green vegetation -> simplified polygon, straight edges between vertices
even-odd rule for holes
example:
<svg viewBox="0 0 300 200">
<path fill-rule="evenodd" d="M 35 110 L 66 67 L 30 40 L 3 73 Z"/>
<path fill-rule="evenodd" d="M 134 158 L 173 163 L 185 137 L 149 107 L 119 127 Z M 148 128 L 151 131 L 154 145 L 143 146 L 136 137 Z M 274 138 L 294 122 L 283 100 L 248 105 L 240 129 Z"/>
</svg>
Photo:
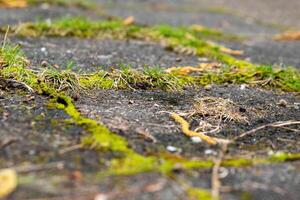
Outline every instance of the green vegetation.
<svg viewBox="0 0 300 200">
<path fill-rule="evenodd" d="M 91 89 L 104 88 L 102 89 L 115 88 L 149 88 L 176 89 L 188 85 L 200 85 L 230 83 L 239 84 L 244 83 L 256 86 L 261 86 L 269 88 L 278 88 L 287 91 L 300 92 L 300 71 L 292 67 L 280 68 L 275 68 L 272 66 L 265 66 L 255 65 L 246 61 L 236 59 L 224 52 L 224 47 L 212 43 L 207 41 L 207 36 L 216 35 L 220 34 L 204 28 L 195 27 L 173 27 L 166 25 L 147 27 L 136 25 L 124 25 L 122 21 L 117 20 L 105 21 L 93 21 L 78 17 L 79 18 L 62 18 L 49 23 L 45 21 L 33 23 L 23 24 L 13 28 L 16 34 L 27 36 L 39 36 L 43 35 L 50 36 L 66 36 L 103 39 L 107 38 L 122 39 L 130 38 L 144 40 L 151 40 L 165 45 L 169 49 L 176 51 L 188 52 L 213 59 L 223 63 L 223 67 L 213 70 L 208 69 L 201 73 L 195 76 L 181 76 L 177 74 L 167 74 L 161 69 L 146 69 L 142 72 L 128 68 L 124 68 L 110 72 L 100 71 L 102 72 L 77 77 L 75 82 L 80 83 L 84 87 Z M 67 76 L 71 74 L 62 72 Z"/>
<path fill-rule="evenodd" d="M 63 6 L 67 6 L 78 7 L 86 9 L 92 9 L 94 6 L 94 2 L 93 4 L 91 0 L 27 0 L 30 5 L 39 5 L 45 3 L 52 5 Z"/>
<path fill-rule="evenodd" d="M 41 72 L 36 72 L 27 68 L 27 61 L 17 47 L 6 45 L 0 50 L 0 59 L 4 67 L 0 72 L 1 78 L 13 78 L 26 84 L 34 89 L 41 94 L 48 94 L 52 99 L 52 105 L 65 111 L 71 118 L 71 122 L 76 124 L 82 127 L 91 134 L 82 138 L 82 144 L 87 148 L 92 148 L 100 150 L 116 152 L 121 153 L 121 158 L 112 159 L 110 169 L 104 174 L 131 174 L 150 171 L 156 171 L 165 174 L 169 174 L 174 170 L 174 166 L 184 169 L 205 168 L 211 168 L 213 165 L 213 161 L 207 160 L 187 160 L 183 158 L 165 155 L 151 156 L 143 156 L 136 153 L 128 147 L 127 141 L 123 138 L 111 132 L 104 126 L 91 119 L 85 117 L 80 114 L 75 107 L 70 97 L 65 94 L 65 92 L 80 87 L 84 88 L 88 86 L 98 87 L 103 86 L 110 88 L 115 82 L 120 87 L 125 87 L 124 83 L 130 84 L 131 87 L 138 83 L 136 77 L 131 74 L 129 68 L 124 68 L 117 73 L 112 71 L 113 75 L 101 74 L 91 76 L 92 80 L 87 79 L 86 75 L 82 76 L 78 75 L 73 72 L 68 70 L 61 73 L 56 72 L 52 69 Z M 281 153 L 272 155 L 267 159 L 256 159 L 252 160 L 242 159 L 234 159 L 224 160 L 222 166 L 233 166 L 237 167 L 276 162 L 280 162 L 299 159 L 299 154 L 289 154 Z M 156 69 L 152 71 L 148 69 L 143 72 L 144 82 L 152 83 L 152 87 L 161 87 L 165 84 L 172 88 L 172 84 L 166 84 L 168 81 L 172 83 L 177 80 L 175 87 L 179 82 L 176 77 L 168 79 L 156 80 L 161 78 L 161 72 Z M 120 73 L 125 81 L 120 83 L 115 81 L 120 79 Z M 102 77 L 103 81 L 99 82 L 98 76 Z M 138 78 L 143 77 L 139 75 Z M 107 76 L 110 78 L 105 78 Z"/>
<path fill-rule="evenodd" d="M 203 189 L 199 188 L 189 188 L 187 191 L 187 193 L 192 200 L 211 200 L 213 199 L 210 191 L 208 190 Z"/>
</svg>

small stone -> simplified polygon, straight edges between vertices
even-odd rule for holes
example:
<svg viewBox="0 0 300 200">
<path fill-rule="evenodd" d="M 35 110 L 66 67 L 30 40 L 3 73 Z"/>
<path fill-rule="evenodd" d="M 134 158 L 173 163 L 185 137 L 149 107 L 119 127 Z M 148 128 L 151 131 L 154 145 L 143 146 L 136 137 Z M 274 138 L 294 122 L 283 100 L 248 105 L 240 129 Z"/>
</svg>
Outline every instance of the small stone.
<svg viewBox="0 0 300 200">
<path fill-rule="evenodd" d="M 204 89 L 208 91 L 210 91 L 212 89 L 212 85 L 207 85 L 203 87 L 205 88 Z"/>
<path fill-rule="evenodd" d="M 245 90 L 247 86 L 246 84 L 242 84 L 240 87 L 241 90 Z"/>
<path fill-rule="evenodd" d="M 210 60 L 208 58 L 202 57 L 197 59 L 199 60 L 197 61 L 202 62 L 208 62 Z"/>
<path fill-rule="evenodd" d="M 207 155 L 217 155 L 217 152 L 213 150 L 209 149 L 207 149 L 207 151 L 206 149 L 204 153 Z"/>
<path fill-rule="evenodd" d="M 173 146 L 167 146 L 167 150 L 170 152 L 177 152 L 178 150 L 178 148 Z"/>
<path fill-rule="evenodd" d="M 52 66 L 57 69 L 61 68 L 58 66 L 60 65 L 55 64 Z"/>
<path fill-rule="evenodd" d="M 179 57 L 177 57 L 176 60 L 176 62 L 181 62 L 183 60 Z"/>
<path fill-rule="evenodd" d="M 46 48 L 44 47 L 43 46 L 40 50 L 43 52 L 46 52 Z"/>
<path fill-rule="evenodd" d="M 134 104 L 134 101 L 133 100 L 129 100 L 128 104 Z"/>
<path fill-rule="evenodd" d="M 239 111 L 243 113 L 247 112 L 246 111 L 246 108 L 240 107 L 239 106 Z"/>
<path fill-rule="evenodd" d="M 109 197 L 105 194 L 97 194 L 94 199 L 97 200 L 107 200 L 108 198 Z"/>
<path fill-rule="evenodd" d="M 278 104 L 278 105 L 283 107 L 287 107 L 288 103 L 286 100 L 282 99 L 281 99 Z"/>
<path fill-rule="evenodd" d="M 41 64 L 42 67 L 47 67 L 48 66 L 48 62 L 46 61 L 42 61 Z"/>
<path fill-rule="evenodd" d="M 199 143 L 203 142 L 202 141 L 202 139 L 198 137 L 191 137 L 192 142 L 196 144 Z"/>
</svg>

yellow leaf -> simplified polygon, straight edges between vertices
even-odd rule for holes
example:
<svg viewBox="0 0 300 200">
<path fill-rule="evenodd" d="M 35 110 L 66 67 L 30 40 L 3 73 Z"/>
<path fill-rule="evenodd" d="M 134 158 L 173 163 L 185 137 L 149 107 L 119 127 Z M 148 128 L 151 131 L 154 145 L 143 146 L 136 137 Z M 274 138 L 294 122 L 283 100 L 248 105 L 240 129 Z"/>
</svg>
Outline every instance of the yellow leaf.
<svg viewBox="0 0 300 200">
<path fill-rule="evenodd" d="M 289 41 L 296 40 L 300 40 L 300 31 L 294 31 L 296 32 L 290 31 L 279 35 L 277 35 L 273 38 L 276 40 L 291 40 Z"/>
<path fill-rule="evenodd" d="M 17 174 L 15 170 L 11 169 L 4 169 L 0 170 L 0 198 L 3 198 L 7 196 L 15 190 L 17 186 Z"/>
<path fill-rule="evenodd" d="M 211 63 L 199 63 L 198 66 L 193 66 L 175 67 L 168 68 L 164 71 L 167 73 L 175 73 L 179 75 L 187 75 L 194 72 L 202 72 L 206 70 L 209 70 L 223 66 L 222 65 L 221 63 L 213 62 Z"/>
<path fill-rule="evenodd" d="M 220 51 L 227 54 L 239 56 L 244 54 L 244 51 L 240 50 L 235 50 L 224 47 L 222 47 L 221 46 Z"/>
<path fill-rule="evenodd" d="M 22 8 L 27 7 L 27 1 L 25 0 L 0 0 L 0 7 L 9 8 Z"/>
<path fill-rule="evenodd" d="M 203 26 L 195 24 L 196 25 L 192 25 L 191 28 L 192 30 L 201 32 L 202 31 L 205 29 Z"/>
<path fill-rule="evenodd" d="M 128 17 L 123 20 L 123 24 L 126 25 L 131 25 L 135 22 L 135 18 L 132 16 L 130 16 Z"/>
</svg>

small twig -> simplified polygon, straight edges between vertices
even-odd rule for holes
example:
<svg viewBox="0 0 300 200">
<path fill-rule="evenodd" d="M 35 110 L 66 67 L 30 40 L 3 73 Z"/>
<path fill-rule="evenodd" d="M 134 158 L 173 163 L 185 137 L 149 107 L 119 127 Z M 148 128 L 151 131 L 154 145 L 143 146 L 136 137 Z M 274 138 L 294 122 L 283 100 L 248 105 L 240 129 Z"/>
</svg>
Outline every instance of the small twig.
<svg viewBox="0 0 300 200">
<path fill-rule="evenodd" d="M 18 172 L 16 173 L 27 173 L 41 171 L 52 169 L 63 169 L 64 167 L 64 162 L 54 162 L 52 163 L 36 165 L 25 166 L 17 167 L 13 168 Z"/>
<path fill-rule="evenodd" d="M 5 140 L 1 143 L 0 144 L 0 151 L 3 147 L 4 148 L 12 144 L 17 141 L 18 141 L 18 139 L 14 137 L 10 138 L 9 138 Z"/>
<path fill-rule="evenodd" d="M 25 83 L 23 82 L 12 79 L 6 79 L 6 81 L 19 84 L 25 88 L 31 93 L 35 92 L 34 91 L 34 89 L 33 89 Z"/>
<path fill-rule="evenodd" d="M 253 134 L 258 131 L 266 128 L 271 127 L 277 128 L 290 125 L 296 125 L 300 124 L 300 121 L 281 121 L 277 122 L 264 125 L 261 126 L 246 132 L 245 132 L 238 136 L 233 139 L 236 140 L 252 134 Z"/>
<path fill-rule="evenodd" d="M 203 133 L 190 130 L 189 127 L 190 126 L 188 122 L 177 114 L 175 113 L 171 113 L 171 117 L 178 123 L 181 125 L 182 132 L 186 135 L 190 137 L 198 137 L 202 140 L 206 142 L 211 145 L 222 144 L 227 144 L 232 142 L 229 140 L 212 137 L 208 136 Z"/>
<path fill-rule="evenodd" d="M 81 144 L 76 144 L 78 145 L 74 145 L 63 149 L 59 151 L 60 156 L 61 155 L 69 152 L 83 148 L 83 145 Z"/>
<path fill-rule="evenodd" d="M 4 36 L 2 48 L 3 50 L 6 45 L 6 42 L 8 37 L 8 33 L 10 28 L 10 26 L 8 26 L 6 32 Z"/>
<path fill-rule="evenodd" d="M 226 153 L 227 149 L 227 144 L 223 144 L 220 149 L 218 158 L 214 161 L 214 165 L 212 171 L 211 183 L 212 191 L 211 190 L 213 200 L 219 200 L 220 198 L 220 192 L 221 184 L 219 176 L 219 172 L 221 165 L 222 162 Z"/>
<path fill-rule="evenodd" d="M 140 127 L 139 127 L 135 129 L 135 132 L 140 135 L 144 137 L 144 138 L 149 140 L 154 143 L 158 142 L 157 141 L 157 139 L 147 131 L 143 129 Z"/>
</svg>

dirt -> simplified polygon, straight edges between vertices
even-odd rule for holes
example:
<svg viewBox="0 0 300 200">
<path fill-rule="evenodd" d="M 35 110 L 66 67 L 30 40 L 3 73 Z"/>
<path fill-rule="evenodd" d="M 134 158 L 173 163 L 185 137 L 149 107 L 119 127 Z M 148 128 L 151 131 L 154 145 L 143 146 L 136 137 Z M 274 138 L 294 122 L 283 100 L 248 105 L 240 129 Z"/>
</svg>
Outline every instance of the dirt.
<svg viewBox="0 0 300 200">
<path fill-rule="evenodd" d="M 206 189 L 210 192 L 212 169 L 199 169 L 190 171 L 175 170 L 171 177 L 153 172 L 122 176 L 115 175 L 107 177 L 99 176 L 109 164 L 110 158 L 115 157 L 113 153 L 80 148 L 68 151 L 69 147 L 76 147 L 84 136 L 90 134 L 81 127 L 67 121 L 70 117 L 63 111 L 49 106 L 49 96 L 28 93 L 24 88 L 4 87 L 0 80 L 0 145 L 9 140 L 8 146 L 0 147 L 0 168 L 17 168 L 19 177 L 18 189 L 6 199 L 12 200 L 17 199 L 134 199 L 191 199 L 186 192 L 187 187 Z M 142 155 L 156 155 L 160 153 L 174 154 L 189 159 L 214 159 L 219 149 L 203 142 L 195 143 L 181 132 L 180 127 L 170 116 L 170 112 L 181 113 L 191 113 L 196 100 L 204 97 L 225 99 L 233 102 L 235 114 L 241 115 L 245 120 L 238 121 L 222 119 L 219 124 L 210 116 L 196 115 L 184 118 L 191 124 L 191 129 L 197 128 L 202 120 L 220 128 L 220 132 L 208 134 L 220 138 L 231 139 L 246 131 L 274 122 L 300 119 L 300 98 L 297 94 L 266 90 L 243 85 L 213 85 L 205 88 L 186 88 L 182 91 L 170 92 L 155 90 L 93 90 L 81 94 L 74 105 L 82 115 L 105 125 L 113 132 L 126 138 L 131 148 Z M 133 15 L 138 23 L 150 25 L 165 23 L 178 26 L 182 25 L 201 24 L 240 36 L 248 36 L 244 41 L 221 41 L 228 46 L 246 51 L 242 57 L 256 63 L 300 66 L 299 55 L 299 42 L 280 42 L 272 40 L 273 35 L 279 33 L 285 25 L 297 27 L 297 14 L 293 11 L 298 4 L 293 0 L 289 5 L 294 9 L 277 9 L 275 18 L 269 17 L 273 10 L 284 5 L 281 0 L 271 5 L 264 2 L 238 2 L 234 0 L 214 1 L 155 1 L 97 1 L 104 5 L 107 14 L 124 17 Z M 73 70 L 79 72 L 94 72 L 102 68 L 106 70 L 112 67 L 118 68 L 122 64 L 138 68 L 158 66 L 165 68 L 175 66 L 195 65 L 204 59 L 196 56 L 186 56 L 169 51 L 157 44 L 131 40 L 126 41 L 81 39 L 75 38 L 26 38 L 10 37 L 11 42 L 19 45 L 31 62 L 30 67 L 36 70 L 43 70 L 41 63 L 45 61 L 52 65 L 56 64 L 64 70 L 70 61 L 74 62 Z M 268 200 L 287 199 L 296 200 L 300 198 L 299 188 L 300 184 L 300 160 L 243 167 L 222 167 L 220 175 L 222 199 L 264 199 Z M 228 147 L 226 158 L 267 159 L 275 152 L 300 153 L 299 124 L 287 129 L 269 127 L 243 138 Z M 0 9 L 0 24 L 3 25 L 69 15 L 82 15 L 95 19 L 102 18 L 97 13 L 79 8 L 55 7 L 33 7 L 22 9 Z M 288 20 L 280 20 L 278 16 L 288 16 Z M 251 6 L 255 6 L 267 12 L 261 12 Z M 237 12 L 227 13 L 231 9 L 237 9 Z M 277 26 L 267 24 L 277 22 Z M 223 10 L 218 8 L 227 5 Z"/>
<path fill-rule="evenodd" d="M 170 118 L 170 112 L 184 113 L 192 110 L 196 99 L 203 97 L 219 97 L 232 100 L 236 105 L 238 112 L 245 116 L 248 122 L 226 122 L 221 123 L 222 131 L 216 135 L 217 137 L 232 138 L 246 131 L 262 125 L 278 121 L 296 120 L 300 118 L 299 108 L 297 106 L 300 102 L 298 98 L 296 98 L 291 95 L 277 95 L 271 92 L 252 88 L 241 90 L 239 86 L 214 86 L 209 92 L 204 89 L 198 89 L 191 91 L 185 91 L 181 93 L 167 93 L 159 91 L 93 91 L 91 97 L 83 96 L 75 103 L 81 113 L 89 117 L 97 120 L 116 132 L 125 136 L 136 151 L 149 154 L 158 151 L 167 151 L 167 146 L 173 146 L 178 148 L 179 153 L 188 157 L 199 156 L 205 157 L 205 151 L 210 147 L 203 143 L 197 144 L 193 144 L 191 140 L 183 135 L 180 130 L 178 125 Z M 297 135 L 292 132 L 281 129 L 266 129 L 252 136 L 245 138 L 232 148 L 232 155 L 239 156 L 238 151 L 243 151 L 243 153 L 267 155 L 269 151 L 277 151 L 298 152 Z M 157 141 L 154 145 L 150 138 L 144 138 L 136 129 L 141 129 L 147 132 L 155 138 Z M 194 126 L 193 128 L 198 126 L 201 120 L 207 120 L 207 118 L 197 116 L 189 120 Z M 283 99 L 289 103 L 289 107 L 282 107 L 277 104 Z M 279 138 L 290 140 L 290 142 L 284 142 L 272 139 L 274 137 Z M 147 142 L 141 142 L 146 139 L 151 141 Z M 207 121 L 213 124 L 215 122 Z M 252 150 L 255 145 L 255 151 Z"/>
<path fill-rule="evenodd" d="M 73 38 L 11 38 L 12 42 L 20 44 L 24 53 L 31 61 L 31 67 L 36 69 L 40 68 L 42 62 L 45 61 L 50 65 L 56 65 L 60 66 L 60 69 L 66 69 L 68 63 L 73 62 L 73 71 L 94 72 L 100 69 L 119 68 L 123 65 L 138 69 L 141 69 L 145 67 L 160 67 L 167 68 L 175 66 L 197 65 L 200 62 L 198 56 L 183 56 L 167 50 L 161 46 L 156 44 L 131 40 L 127 41 L 109 40 L 100 40 L 84 39 L 80 40 Z"/>
</svg>

